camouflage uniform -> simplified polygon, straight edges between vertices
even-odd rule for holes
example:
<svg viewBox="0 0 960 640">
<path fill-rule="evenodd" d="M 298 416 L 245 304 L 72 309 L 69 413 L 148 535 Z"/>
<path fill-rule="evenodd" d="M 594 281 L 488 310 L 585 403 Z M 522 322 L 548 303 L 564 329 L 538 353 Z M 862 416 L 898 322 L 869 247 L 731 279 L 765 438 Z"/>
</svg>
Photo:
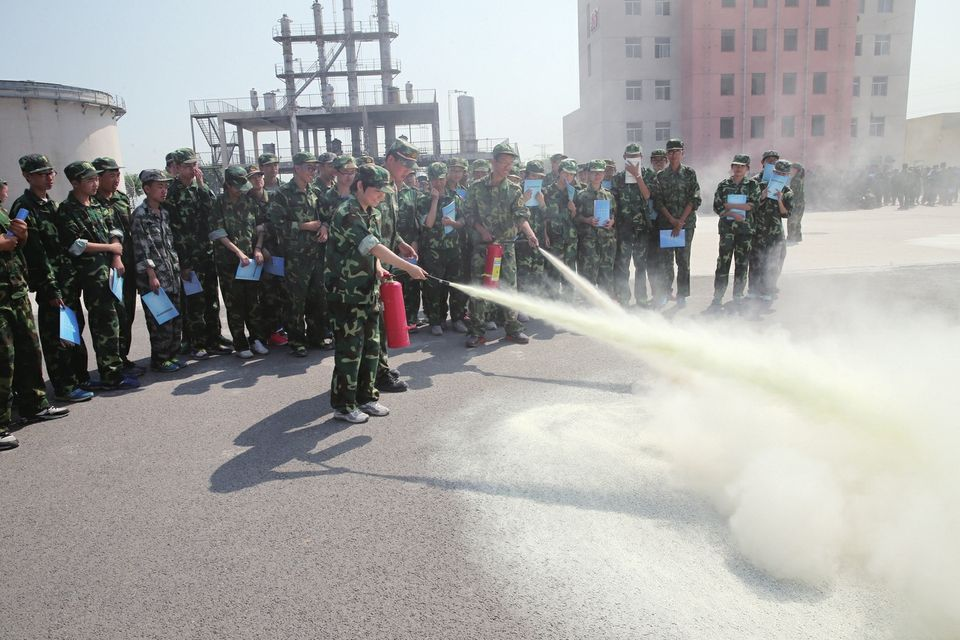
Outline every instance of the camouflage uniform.
<svg viewBox="0 0 960 640">
<path fill-rule="evenodd" d="M 679 170 L 675 172 L 668 166 L 657 174 L 652 191 L 654 198 L 654 206 L 659 215 L 656 222 L 657 231 L 673 229 L 668 220 L 660 212 L 665 207 L 676 220 L 681 217 L 686 206 L 692 205 L 691 212 L 684 224 L 685 234 L 685 247 L 676 249 L 658 249 L 659 286 L 653 295 L 660 297 L 669 295 L 673 285 L 674 275 L 674 260 L 677 267 L 676 278 L 678 299 L 690 296 L 690 257 L 693 237 L 696 225 L 697 211 L 702 202 L 700 188 L 695 171 L 686 165 L 680 165 Z"/>
<path fill-rule="evenodd" d="M 713 209 L 720 218 L 718 223 L 719 239 L 719 250 L 714 285 L 714 302 L 719 303 L 724 297 L 728 284 L 731 261 L 735 262 L 733 297 L 735 301 L 742 298 L 747 282 L 752 235 L 753 221 L 760 203 L 760 184 L 747 176 L 738 184 L 731 177 L 720 182 L 715 193 Z M 746 196 L 748 204 L 753 205 L 753 210 L 746 212 L 745 220 L 739 221 L 725 215 L 725 204 L 728 200 L 728 196 L 733 194 Z"/>
<path fill-rule="evenodd" d="M 652 203 L 644 198 L 637 183 L 626 183 L 626 171 L 616 173 L 612 181 L 612 193 L 616 203 L 617 216 L 616 223 L 617 244 L 614 271 L 616 283 L 616 299 L 623 305 L 629 304 L 631 293 L 629 289 L 630 265 L 632 259 L 635 271 L 634 296 L 637 304 L 643 304 L 647 299 L 648 264 L 655 254 L 651 253 L 653 232 L 653 222 L 651 218 Z M 644 167 L 640 171 L 644 182 L 648 187 L 654 182 L 655 176 L 651 169 Z M 652 266 L 649 270 L 651 283 L 655 272 Z"/>
<path fill-rule="evenodd" d="M 611 193 L 602 187 L 595 191 L 592 185 L 588 185 L 576 195 L 575 204 L 577 211 L 578 248 L 577 255 L 577 270 L 580 275 L 612 296 L 615 295 L 613 273 L 616 255 L 616 230 L 582 222 L 584 218 L 592 218 L 594 214 L 594 202 L 600 200 L 610 201 L 610 218 L 616 220 L 616 204 Z"/>
<path fill-rule="evenodd" d="M 578 238 L 577 227 L 567 206 L 571 201 L 567 187 L 555 181 L 544 192 L 546 207 L 544 213 L 544 219 L 546 238 L 545 248 L 552 254 L 562 260 L 566 266 L 576 271 Z M 552 265 L 547 265 L 546 270 L 546 284 L 550 298 L 558 298 L 563 287 L 564 297 L 569 299 L 572 289 Z M 574 184 L 574 199 L 583 186 Z"/>
<path fill-rule="evenodd" d="M 546 275 L 545 260 L 537 248 L 530 247 L 528 243 L 520 242 L 516 245 L 517 265 L 517 287 L 520 292 L 541 296 L 547 296 L 550 290 L 545 279 Z M 546 246 L 546 230 L 545 211 L 538 206 L 529 206 L 528 211 L 528 217 L 530 226 L 541 245 Z M 531 161 L 527 166 L 527 172 L 538 172 L 542 171 L 539 161 Z M 521 190 L 525 189 L 521 182 Z M 544 199 L 546 205 L 546 195 Z"/>
<path fill-rule="evenodd" d="M 337 208 L 331 224 L 324 273 L 324 285 L 334 327 L 335 360 L 331 388 L 331 405 L 336 411 L 349 412 L 368 402 L 378 401 L 379 393 L 375 385 L 380 357 L 380 331 L 381 315 L 376 265 L 376 258 L 370 253 L 380 242 L 374 222 L 376 208 L 364 211 L 355 197 L 351 196 Z"/>
<path fill-rule="evenodd" d="M 399 212 L 398 194 L 388 192 L 385 196 L 383 202 L 373 210 L 369 224 L 371 231 L 387 248 L 397 254 L 399 243 L 404 241 L 398 232 L 397 227 Z M 379 364 L 377 375 L 378 380 L 383 379 L 389 375 L 390 370 L 387 350 L 385 324 L 381 314 L 379 322 L 379 335 L 380 339 Z M 391 189 L 403 188 L 391 183 Z M 396 279 L 405 287 L 404 283 L 400 278 Z"/>
<path fill-rule="evenodd" d="M 261 325 L 266 337 L 279 330 L 283 324 L 284 313 L 287 306 L 287 300 L 285 288 L 285 278 L 268 273 L 263 271 L 259 285 L 260 315 Z M 262 249 L 271 259 L 275 256 L 284 259 L 284 252 L 281 241 L 269 218 L 268 212 L 272 192 L 265 189 L 262 194 L 262 199 L 255 197 L 252 191 L 243 196 L 250 200 L 255 208 L 257 229 L 263 232 Z"/>
<path fill-rule="evenodd" d="M 157 211 L 149 210 L 146 200 L 133 211 L 132 231 L 135 259 L 135 272 L 127 274 L 142 295 L 151 291 L 147 271 L 148 267 L 153 268 L 161 287 L 178 310 L 182 308 L 180 297 L 181 290 L 180 263 L 174 244 L 173 233 L 170 226 L 170 214 L 164 207 Z M 143 304 L 145 318 L 151 342 L 151 364 L 158 365 L 175 358 L 179 350 L 183 317 L 179 315 L 161 325 L 157 323 L 149 309 Z"/>
<path fill-rule="evenodd" d="M 397 234 L 402 238 L 419 239 L 421 230 L 421 223 L 418 201 L 423 194 L 418 190 L 406 185 L 400 185 L 397 197 L 398 206 L 397 215 Z M 421 281 L 412 279 L 405 271 L 393 270 L 395 279 L 403 286 L 404 302 L 407 321 L 409 325 L 417 324 L 419 311 L 421 304 Z M 421 250 L 417 246 L 418 256 Z"/>
<path fill-rule="evenodd" d="M 782 218 L 777 201 L 769 198 L 762 198 L 754 218 L 752 246 L 750 256 L 749 288 L 751 295 L 758 295 L 769 300 L 777 291 L 777 281 L 782 263 L 782 258 L 785 251 Z M 793 206 L 793 193 L 790 187 L 784 187 L 782 192 L 784 205 L 789 216 Z M 761 192 L 767 188 L 767 183 L 760 183 Z"/>
<path fill-rule="evenodd" d="M 461 251 L 458 230 L 453 228 L 448 233 L 442 222 L 443 208 L 454 202 L 456 220 L 462 220 L 464 203 L 455 191 L 447 189 L 437 201 L 435 222 L 429 229 L 425 224 L 431 205 L 432 199 L 429 193 L 422 194 L 418 199 L 418 208 L 421 225 L 419 246 L 420 266 L 434 277 L 449 282 L 461 282 Z M 423 283 L 423 305 L 429 324 L 433 326 L 440 326 L 447 317 L 448 309 L 448 296 L 450 299 L 451 319 L 456 320 L 461 318 L 453 313 L 454 308 L 453 291 L 446 283 L 430 278 Z"/>
<path fill-rule="evenodd" d="M 801 227 L 803 215 L 805 211 L 805 179 L 803 167 L 800 171 L 791 181 L 790 186 L 793 193 L 793 209 L 787 221 L 788 239 L 791 242 L 802 242 L 802 231 Z M 903 178 L 898 176 L 896 180 L 898 183 Z M 903 203 L 902 196 L 897 195 Z"/>
</svg>

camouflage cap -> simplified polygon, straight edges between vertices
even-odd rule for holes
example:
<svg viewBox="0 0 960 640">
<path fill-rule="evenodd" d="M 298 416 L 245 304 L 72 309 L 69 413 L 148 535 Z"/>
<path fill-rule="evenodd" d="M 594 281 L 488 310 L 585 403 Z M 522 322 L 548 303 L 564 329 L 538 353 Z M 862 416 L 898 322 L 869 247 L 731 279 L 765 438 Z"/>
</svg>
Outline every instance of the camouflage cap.
<svg viewBox="0 0 960 640">
<path fill-rule="evenodd" d="M 317 158 L 318 163 L 323 164 L 329 164 L 333 163 L 338 156 L 336 154 L 329 152 L 325 152 L 320 154 Z"/>
<path fill-rule="evenodd" d="M 355 182 L 362 182 L 366 188 L 376 188 L 386 193 L 394 193 L 394 189 L 391 185 L 390 175 L 384 168 L 373 164 L 365 164 L 358 167 Z"/>
<path fill-rule="evenodd" d="M 121 168 L 112 157 L 98 157 L 92 161 L 93 166 L 100 172 L 102 173 L 106 171 L 117 170 Z"/>
<path fill-rule="evenodd" d="M 531 160 L 526 163 L 526 172 L 529 174 L 545 174 L 545 170 L 544 166 L 542 162 L 538 160 Z"/>
<path fill-rule="evenodd" d="M 398 138 L 393 143 L 387 151 L 387 157 L 392 156 L 396 158 L 407 167 L 413 169 L 417 168 L 417 161 L 419 158 L 419 151 L 405 140 Z"/>
<path fill-rule="evenodd" d="M 358 165 L 366 165 L 364 164 L 374 165 L 376 164 L 375 160 L 372 156 L 368 155 L 361 155 L 358 160 Z"/>
<path fill-rule="evenodd" d="M 451 169 L 458 167 L 462 168 L 465 170 L 469 169 L 468 162 L 464 159 L 459 157 L 455 157 L 448 161 L 448 168 Z"/>
<path fill-rule="evenodd" d="M 554 153 L 550 158 L 551 162 L 559 162 L 568 158 L 569 157 L 562 153 Z"/>
<path fill-rule="evenodd" d="M 269 164 L 280 163 L 280 158 L 276 155 L 272 153 L 261 153 L 258 158 L 258 165 L 261 166 Z"/>
<path fill-rule="evenodd" d="M 45 155 L 37 154 L 30 154 L 24 156 L 19 159 L 19 165 L 22 172 L 31 174 L 46 173 L 56 171 Z"/>
<path fill-rule="evenodd" d="M 175 155 L 176 161 L 180 164 L 195 164 L 199 161 L 195 151 L 191 148 L 184 147 L 176 150 Z"/>
<path fill-rule="evenodd" d="M 513 177 L 520 178 L 523 172 L 523 165 L 518 161 L 513 163 L 508 173 L 508 175 Z"/>
<path fill-rule="evenodd" d="M 260 168 L 258 164 L 248 164 L 245 168 L 248 178 L 252 177 L 256 175 L 263 175 L 263 171 Z"/>
<path fill-rule="evenodd" d="M 176 162 L 176 158 L 177 152 L 175 151 L 171 151 L 166 154 L 165 159 L 165 164 L 169 165 L 172 162 Z"/>
<path fill-rule="evenodd" d="M 475 172 L 485 172 L 489 173 L 491 170 L 491 164 L 489 160 L 483 159 L 478 159 L 473 162 L 472 171 Z"/>
<path fill-rule="evenodd" d="M 354 158 L 349 155 L 342 155 L 336 157 L 333 161 L 333 166 L 336 171 L 353 170 L 357 169 L 357 164 Z"/>
<path fill-rule="evenodd" d="M 666 158 L 667 154 L 665 149 L 659 148 L 661 149 L 656 149 L 650 154 L 650 158 Z"/>
<path fill-rule="evenodd" d="M 672 138 L 667 141 L 666 146 L 666 151 L 677 150 L 684 150 L 684 144 L 682 140 L 678 138 Z"/>
<path fill-rule="evenodd" d="M 587 163 L 586 169 L 591 172 L 605 172 L 606 168 L 606 164 L 605 160 L 599 159 L 595 159 Z"/>
<path fill-rule="evenodd" d="M 736 154 L 733 158 L 731 165 L 741 165 L 750 166 L 750 157 L 745 154 Z"/>
<path fill-rule="evenodd" d="M 429 179 L 433 180 L 443 178 L 447 176 L 447 166 L 441 162 L 434 162 L 429 165 L 428 172 Z"/>
<path fill-rule="evenodd" d="M 780 155 L 778 151 L 774 150 L 768 150 L 763 153 L 762 157 L 762 161 L 765 162 L 769 158 L 775 158 L 779 159 Z"/>
<path fill-rule="evenodd" d="M 636 143 L 631 143 L 626 146 L 624 152 L 624 157 L 638 156 L 642 156 L 643 152 L 642 146 Z"/>
<path fill-rule="evenodd" d="M 562 161 L 559 165 L 559 171 L 575 175 L 578 171 L 578 166 L 576 160 L 571 158 L 567 158 Z"/>
<path fill-rule="evenodd" d="M 318 163 L 318 159 L 312 153 L 308 152 L 299 152 L 294 155 L 292 161 L 294 166 L 300 166 L 306 164 L 314 164 Z"/>
<path fill-rule="evenodd" d="M 0 186 L 7 185 L 8 183 L 6 179 L 2 178 L 0 178 Z"/>
<path fill-rule="evenodd" d="M 784 173 L 789 172 L 792 168 L 792 163 L 786 160 L 778 160 L 774 167 L 775 171 Z"/>
<path fill-rule="evenodd" d="M 518 154 L 510 143 L 505 141 L 498 144 L 493 148 L 492 155 L 495 160 L 500 155 L 510 155 L 516 158 L 520 158 Z"/>
<path fill-rule="evenodd" d="M 85 161 L 75 161 L 65 167 L 64 172 L 67 179 L 72 182 L 82 180 L 99 175 L 100 172 L 94 167 L 92 163 Z"/>
<path fill-rule="evenodd" d="M 146 169 L 139 173 L 138 177 L 142 185 L 154 182 L 171 182 L 174 178 L 165 171 L 157 169 Z"/>
<path fill-rule="evenodd" d="M 249 191 L 253 186 L 249 183 L 247 171 L 241 166 L 237 165 L 233 165 L 226 168 L 224 172 L 224 180 L 225 184 L 237 188 L 242 192 Z"/>
</svg>

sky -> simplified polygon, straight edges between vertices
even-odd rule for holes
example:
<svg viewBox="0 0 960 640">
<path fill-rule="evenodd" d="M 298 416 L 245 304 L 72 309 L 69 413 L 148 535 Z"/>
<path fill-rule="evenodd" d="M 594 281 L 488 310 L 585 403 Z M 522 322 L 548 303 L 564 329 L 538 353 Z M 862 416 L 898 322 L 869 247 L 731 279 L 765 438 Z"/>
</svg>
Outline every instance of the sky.
<svg viewBox="0 0 960 640">
<path fill-rule="evenodd" d="M 111 0 L 88 3 L 52 1 L 5 3 L 5 24 L 40 25 L 43 47 L 8 45 L 0 59 L 0 78 L 67 84 L 101 90 L 123 97 L 129 112 L 118 122 L 124 164 L 134 170 L 161 165 L 166 151 L 191 144 L 189 105 L 190 99 L 247 97 L 252 87 L 261 93 L 283 87 L 274 74 L 274 65 L 282 62 L 280 45 L 272 40 L 272 31 L 284 11 L 297 23 L 312 23 L 311 0 L 281 0 L 277 2 L 234 0 L 225 14 L 223 2 L 167 0 L 161 4 Z M 479 138 L 510 138 L 526 157 L 562 150 L 562 117 L 578 108 L 578 86 L 576 0 L 488 0 L 470 3 L 435 0 L 391 0 L 390 20 L 399 24 L 399 35 L 393 44 L 393 55 L 403 66 L 394 83 L 401 88 L 409 79 L 416 89 L 435 89 L 440 111 L 441 139 L 448 139 L 448 113 L 451 102 L 456 116 L 454 90 L 466 91 L 476 99 L 477 131 Z M 917 8 L 908 116 L 960 110 L 960 77 L 945 72 L 960 55 L 960 41 L 955 35 L 960 19 L 960 4 L 943 0 L 917 0 Z M 354 0 L 356 20 L 369 20 L 375 1 Z M 340 16 L 341 0 L 323 0 L 326 19 Z M 379 57 L 376 44 L 363 44 L 359 59 Z M 294 48 L 308 65 L 316 55 L 312 46 Z M 207 149 L 197 129 L 198 149 Z"/>
</svg>

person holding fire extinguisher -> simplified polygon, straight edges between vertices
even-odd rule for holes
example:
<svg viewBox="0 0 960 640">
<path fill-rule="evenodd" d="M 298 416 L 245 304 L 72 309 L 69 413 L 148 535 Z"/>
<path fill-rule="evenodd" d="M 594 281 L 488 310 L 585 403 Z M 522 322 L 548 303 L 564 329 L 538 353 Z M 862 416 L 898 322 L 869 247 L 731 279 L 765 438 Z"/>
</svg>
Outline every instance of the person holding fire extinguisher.
<svg viewBox="0 0 960 640">
<path fill-rule="evenodd" d="M 538 248 L 539 242 L 528 222 L 529 212 L 524 205 L 522 188 L 506 180 L 518 155 L 509 143 L 503 142 L 493 148 L 492 174 L 470 185 L 465 208 L 465 218 L 477 233 L 478 241 L 474 248 L 471 270 L 476 281 L 482 285 L 485 279 L 488 286 L 499 286 L 492 283 L 503 282 L 515 290 L 517 272 L 515 244 L 518 228 L 532 248 Z M 465 347 L 474 348 L 485 343 L 486 320 L 493 317 L 497 306 L 478 299 L 470 299 L 469 333 Z M 504 309 L 506 340 L 520 344 L 527 344 L 529 340 L 514 310 Z M 488 255 L 493 256 L 501 252 L 499 269 L 495 260 L 488 260 Z M 489 262 L 493 264 L 491 270 L 486 268 Z"/>
<path fill-rule="evenodd" d="M 324 282 L 334 334 L 335 357 L 331 388 L 331 401 L 335 419 L 356 423 L 366 422 L 369 416 L 387 416 L 390 410 L 379 402 L 379 392 L 375 384 L 380 354 L 380 311 L 379 280 L 389 275 L 380 263 L 387 264 L 417 280 L 424 280 L 427 274 L 424 270 L 393 253 L 380 239 L 376 220 L 377 208 L 388 194 L 393 193 L 390 176 L 386 170 L 376 165 L 361 165 L 357 170 L 350 197 L 341 204 L 333 215 L 325 259 Z"/>
</svg>

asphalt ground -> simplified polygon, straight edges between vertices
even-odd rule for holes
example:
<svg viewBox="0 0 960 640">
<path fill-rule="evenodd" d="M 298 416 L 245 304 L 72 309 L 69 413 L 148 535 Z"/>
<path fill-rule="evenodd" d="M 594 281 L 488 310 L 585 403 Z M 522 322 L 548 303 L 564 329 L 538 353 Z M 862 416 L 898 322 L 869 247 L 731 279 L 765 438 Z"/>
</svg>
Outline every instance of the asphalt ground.
<svg viewBox="0 0 960 640">
<path fill-rule="evenodd" d="M 775 579 L 744 560 L 731 542 L 725 519 L 706 499 L 672 482 L 668 459 L 633 436 L 643 428 L 644 381 L 657 374 L 622 350 L 534 321 L 527 325 L 533 341 L 524 347 L 499 340 L 477 350 L 464 349 L 461 334 L 414 334 L 411 347 L 390 354 L 411 390 L 382 397 L 393 413 L 358 426 L 335 422 L 329 404 L 332 352 L 311 351 L 307 359 L 291 358 L 283 348 L 249 362 L 221 355 L 174 374 L 146 374 L 143 388 L 71 406 L 68 418 L 29 426 L 18 433 L 22 447 L 0 454 L 0 612 L 0 638 L 639 638 L 892 638 L 889 594 L 855 571 L 825 590 Z M 851 324 L 849 307 L 923 312 L 955 325 L 960 318 L 960 208 L 807 214 L 804 243 L 790 249 L 773 312 L 745 317 L 744 322 L 785 330 L 800 345 L 831 326 Z M 696 321 L 711 299 L 716 240 L 715 221 L 703 215 L 694 246 L 693 296 L 684 310 L 667 307 L 667 316 Z M 148 339 L 138 318 L 133 357 L 148 364 Z"/>
</svg>

